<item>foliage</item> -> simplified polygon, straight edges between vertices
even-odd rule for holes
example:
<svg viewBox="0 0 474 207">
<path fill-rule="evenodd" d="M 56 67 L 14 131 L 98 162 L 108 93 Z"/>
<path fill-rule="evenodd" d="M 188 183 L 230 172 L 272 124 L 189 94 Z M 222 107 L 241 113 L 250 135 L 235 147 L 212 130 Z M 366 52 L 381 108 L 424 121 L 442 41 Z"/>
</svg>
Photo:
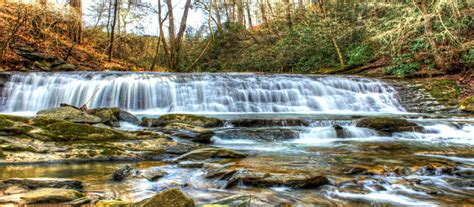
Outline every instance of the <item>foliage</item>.
<svg viewBox="0 0 474 207">
<path fill-rule="evenodd" d="M 363 44 L 364 45 L 353 46 L 348 48 L 346 53 L 348 56 L 348 64 L 353 65 L 361 65 L 367 63 L 374 58 L 374 53 L 373 49 L 369 45 Z"/>
</svg>

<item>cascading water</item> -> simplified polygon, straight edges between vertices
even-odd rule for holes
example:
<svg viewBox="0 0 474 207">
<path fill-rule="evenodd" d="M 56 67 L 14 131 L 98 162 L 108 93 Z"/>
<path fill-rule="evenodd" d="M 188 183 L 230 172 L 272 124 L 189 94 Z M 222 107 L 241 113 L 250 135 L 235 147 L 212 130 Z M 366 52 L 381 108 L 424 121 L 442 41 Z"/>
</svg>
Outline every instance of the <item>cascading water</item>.
<svg viewBox="0 0 474 207">
<path fill-rule="evenodd" d="M 106 73 L 92 72 L 88 73 L 42 73 L 12 74 L 8 82 L 3 86 L 1 112 L 37 111 L 45 108 L 56 107 L 61 103 L 81 105 L 87 102 L 90 108 L 103 107 L 119 107 L 132 111 L 146 111 L 154 113 L 184 112 L 191 113 L 234 112 L 240 113 L 257 112 L 294 112 L 298 113 L 319 112 L 385 112 L 389 113 L 404 112 L 404 108 L 397 102 L 397 92 L 390 86 L 380 81 L 366 78 L 286 75 L 198 74 L 191 75 L 154 73 Z"/>
</svg>

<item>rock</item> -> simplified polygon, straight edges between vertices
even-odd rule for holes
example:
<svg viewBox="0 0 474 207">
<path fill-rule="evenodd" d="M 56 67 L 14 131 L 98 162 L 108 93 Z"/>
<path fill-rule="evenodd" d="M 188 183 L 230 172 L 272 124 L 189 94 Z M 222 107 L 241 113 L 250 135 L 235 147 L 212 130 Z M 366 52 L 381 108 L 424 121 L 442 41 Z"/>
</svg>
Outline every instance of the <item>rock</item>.
<svg viewBox="0 0 474 207">
<path fill-rule="evenodd" d="M 416 123 L 410 122 L 404 119 L 375 117 L 377 118 L 368 118 L 360 119 L 357 123 L 356 127 L 362 127 L 376 130 L 389 133 L 409 131 L 420 132 L 423 130 L 423 127 L 418 126 Z"/>
<path fill-rule="evenodd" d="M 1 181 L 1 184 L 2 183 L 9 186 L 16 186 L 28 189 L 49 188 L 58 188 L 71 189 L 75 189 L 79 190 L 83 188 L 82 182 L 78 180 L 71 179 L 53 178 L 12 178 L 5 180 Z"/>
<path fill-rule="evenodd" d="M 130 123 L 137 125 L 140 125 L 141 122 L 140 121 L 137 117 L 130 113 L 126 111 L 122 110 L 120 110 L 119 113 L 119 117 L 118 117 L 120 121 L 122 121 Z"/>
<path fill-rule="evenodd" d="M 121 182 L 122 181 L 126 178 L 132 176 L 138 176 L 140 173 L 140 171 L 133 168 L 128 165 L 125 165 L 125 166 L 115 171 L 112 176 L 112 180 L 117 182 Z"/>
<path fill-rule="evenodd" d="M 131 136 L 122 132 L 110 129 L 97 127 L 85 124 L 81 124 L 64 121 L 47 125 L 44 129 L 49 133 L 47 135 L 54 141 L 88 141 L 111 140 L 116 140 L 132 138 Z"/>
<path fill-rule="evenodd" d="M 228 129 L 216 132 L 216 134 L 219 138 L 228 139 L 248 139 L 262 141 L 281 141 L 299 138 L 299 132 L 295 130 L 291 129 L 283 128 L 241 128 L 237 129 Z"/>
<path fill-rule="evenodd" d="M 52 68 L 56 71 L 75 71 L 77 67 L 73 64 L 62 64 L 58 65 Z"/>
<path fill-rule="evenodd" d="M 233 150 L 221 148 L 202 148 L 200 149 L 194 150 L 185 154 L 182 155 L 176 158 L 176 160 L 203 160 L 211 158 L 243 158 L 248 156 L 244 154 Z"/>
<path fill-rule="evenodd" d="M 474 168 L 459 168 L 459 167 L 454 171 L 454 175 L 464 178 L 470 179 L 474 179 Z"/>
<path fill-rule="evenodd" d="M 150 181 L 154 181 L 158 179 L 167 175 L 169 174 L 165 171 L 158 169 L 154 169 L 152 168 L 141 172 L 141 174 L 142 176 Z"/>
<path fill-rule="evenodd" d="M 336 137 L 338 138 L 342 138 L 346 137 L 344 135 L 344 128 L 342 126 L 338 125 L 333 125 L 333 127 L 336 132 Z"/>
<path fill-rule="evenodd" d="M 177 165 L 178 167 L 183 168 L 202 168 L 204 164 L 203 162 L 197 162 L 189 161 L 185 161 L 183 162 L 179 162 Z"/>
<path fill-rule="evenodd" d="M 53 203 L 51 204 L 68 202 L 84 197 L 84 194 L 76 190 L 69 189 L 51 188 L 43 188 L 25 193 L 24 193 L 0 197 L 0 203 L 15 203 L 22 204 L 43 203 Z"/>
<path fill-rule="evenodd" d="M 88 204 L 92 201 L 91 200 L 85 197 L 83 197 L 72 201 L 64 203 L 64 205 L 79 206 L 86 204 Z"/>
<path fill-rule="evenodd" d="M 200 127 L 187 124 L 179 123 L 172 123 L 167 125 L 162 129 L 164 132 L 181 138 L 190 140 L 194 142 L 205 143 L 211 143 L 211 137 L 215 134 L 212 130 Z"/>
<path fill-rule="evenodd" d="M 356 167 L 352 168 L 345 174 L 350 175 L 364 175 L 368 173 L 368 170 L 364 168 Z"/>
<path fill-rule="evenodd" d="M 22 187 L 16 186 L 12 186 L 5 189 L 4 194 L 7 195 L 11 195 L 15 194 L 24 193 L 28 191 L 28 190 Z"/>
<path fill-rule="evenodd" d="M 131 207 L 132 205 L 132 203 L 127 201 L 113 200 L 100 200 L 93 206 L 96 207 Z"/>
<path fill-rule="evenodd" d="M 237 120 L 231 120 L 230 123 L 235 127 L 264 127 L 283 126 L 309 126 L 308 122 L 302 119 L 239 119 Z"/>
<path fill-rule="evenodd" d="M 242 183 L 248 185 L 265 187 L 272 186 L 287 186 L 297 188 L 307 188 L 318 187 L 322 185 L 330 184 L 329 179 L 324 176 L 318 175 L 305 174 L 289 173 L 269 173 L 253 172 L 245 170 L 240 170 L 236 173 L 229 179 L 226 188 L 234 185 L 237 183 Z"/>
<path fill-rule="evenodd" d="M 144 118 L 142 121 L 142 126 L 149 127 L 160 127 L 173 123 L 180 123 L 192 125 L 207 128 L 217 127 L 221 127 L 225 124 L 222 120 L 215 118 L 206 117 L 202 116 L 186 114 L 168 114 L 160 116 L 158 119 L 148 118 Z"/>
<path fill-rule="evenodd" d="M 172 188 L 159 193 L 150 198 L 134 204 L 133 206 L 142 207 L 194 207 L 195 205 L 193 199 L 187 197 L 179 190 L 175 188 Z"/>
<path fill-rule="evenodd" d="M 70 121 L 76 123 L 82 123 L 93 124 L 102 123 L 102 119 L 96 116 L 91 115 L 72 107 L 67 106 L 65 107 L 61 107 L 42 110 L 37 113 L 37 116 L 41 118 L 51 119 L 56 120 L 65 120 Z"/>
<path fill-rule="evenodd" d="M 461 101 L 459 105 L 459 109 L 463 111 L 474 113 L 474 96 L 470 96 L 466 98 Z"/>
<path fill-rule="evenodd" d="M 120 112 L 120 108 L 95 108 L 97 109 L 93 109 L 87 110 L 87 113 L 98 117 L 101 119 L 101 123 L 105 124 L 112 127 L 120 127 L 119 116 L 118 116 Z"/>
<path fill-rule="evenodd" d="M 15 50 L 16 53 L 21 56 L 27 59 L 34 61 L 46 61 L 51 62 L 56 60 L 57 59 L 55 56 L 51 56 L 43 54 L 36 52 L 32 52 L 17 50 Z"/>
<path fill-rule="evenodd" d="M 252 198 L 252 196 L 248 195 L 236 195 L 228 197 L 219 200 L 211 204 L 217 205 L 221 205 L 229 207 L 246 207 L 250 206 Z"/>
<path fill-rule="evenodd" d="M 50 71 L 51 69 L 51 63 L 44 61 L 36 61 L 33 63 L 33 67 L 36 69 L 38 69 L 44 71 Z"/>
</svg>

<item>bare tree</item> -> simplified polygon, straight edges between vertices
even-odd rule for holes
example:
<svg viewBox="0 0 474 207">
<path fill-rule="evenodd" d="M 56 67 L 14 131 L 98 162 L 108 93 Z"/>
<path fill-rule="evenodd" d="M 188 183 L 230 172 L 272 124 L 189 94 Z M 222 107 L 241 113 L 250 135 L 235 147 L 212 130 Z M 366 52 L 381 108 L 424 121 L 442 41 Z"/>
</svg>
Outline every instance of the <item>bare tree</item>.
<svg viewBox="0 0 474 207">
<path fill-rule="evenodd" d="M 82 39 L 82 1 L 80 0 L 69 0 L 69 4 L 71 8 L 73 14 L 73 18 L 74 20 L 71 26 L 69 31 L 71 39 L 76 43 L 80 43 Z"/>
<path fill-rule="evenodd" d="M 115 29 L 117 21 L 118 10 L 118 6 L 119 0 L 114 0 L 114 8 L 113 10 L 114 14 L 112 23 L 111 32 L 109 40 L 108 55 L 108 61 L 110 62 L 112 61 L 113 51 L 115 35 Z"/>
</svg>

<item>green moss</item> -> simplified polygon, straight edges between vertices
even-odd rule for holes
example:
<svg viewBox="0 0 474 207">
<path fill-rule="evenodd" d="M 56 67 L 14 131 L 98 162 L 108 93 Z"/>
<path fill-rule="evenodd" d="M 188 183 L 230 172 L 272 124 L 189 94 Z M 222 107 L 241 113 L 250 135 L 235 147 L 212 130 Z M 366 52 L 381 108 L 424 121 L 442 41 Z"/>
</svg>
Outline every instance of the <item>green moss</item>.
<svg viewBox="0 0 474 207">
<path fill-rule="evenodd" d="M 4 146 L 0 146 L 0 147 L 3 151 L 18 152 L 36 152 L 36 150 L 32 147 L 30 146 L 26 147 L 11 145 L 6 145 Z"/>
<path fill-rule="evenodd" d="M 158 121 L 164 124 L 165 125 L 169 123 L 182 123 L 203 127 L 219 127 L 223 125 L 223 122 L 219 119 L 202 116 L 187 114 L 167 114 L 159 117 Z"/>
<path fill-rule="evenodd" d="M 464 111 L 470 112 L 474 112 L 474 96 L 469 96 L 471 97 L 468 97 L 462 100 L 460 104 L 460 109 Z"/>
<path fill-rule="evenodd" d="M 448 80 L 442 79 L 444 80 L 433 80 L 427 81 L 423 83 L 424 88 L 435 98 L 436 98 L 438 102 L 449 105 L 457 105 L 458 101 L 457 101 L 459 96 L 461 95 L 461 91 L 460 89 L 454 80 Z"/>
<path fill-rule="evenodd" d="M 53 140 L 56 141 L 71 141 L 82 140 L 89 141 L 108 140 L 112 140 L 125 139 L 128 137 L 123 133 L 109 129 L 96 127 L 85 124 L 80 124 L 69 122 L 60 122 L 56 123 L 53 123 L 44 128 L 50 133 Z"/>
<path fill-rule="evenodd" d="M 14 126 L 14 123 L 5 116 L 4 115 L 0 115 L 0 130 L 9 129 Z"/>
<path fill-rule="evenodd" d="M 6 159 L 7 155 L 6 157 L 6 153 L 5 155 L 4 152 L 0 149 L 0 159 Z"/>
</svg>

